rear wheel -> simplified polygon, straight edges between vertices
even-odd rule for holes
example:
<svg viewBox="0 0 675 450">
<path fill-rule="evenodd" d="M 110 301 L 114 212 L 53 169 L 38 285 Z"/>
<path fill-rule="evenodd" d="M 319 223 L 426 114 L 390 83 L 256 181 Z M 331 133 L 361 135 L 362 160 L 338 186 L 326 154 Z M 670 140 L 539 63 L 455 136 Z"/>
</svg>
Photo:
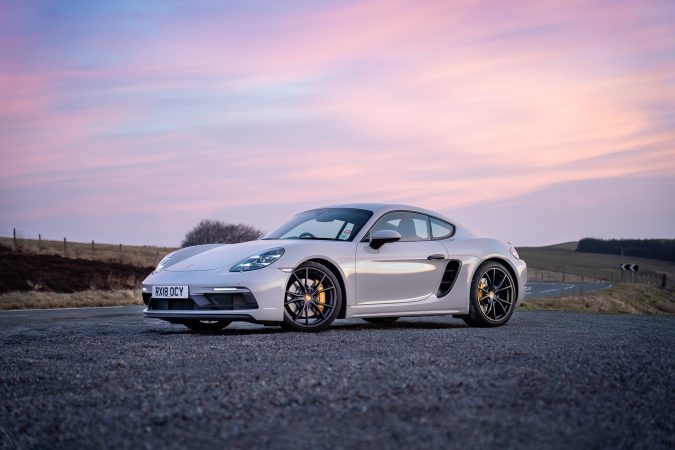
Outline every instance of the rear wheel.
<svg viewBox="0 0 675 450">
<path fill-rule="evenodd" d="M 218 331 L 228 326 L 232 322 L 228 320 L 189 320 L 182 323 L 191 330 L 195 331 L 204 332 L 211 332 Z"/>
<path fill-rule="evenodd" d="M 399 319 L 399 317 L 372 317 L 370 318 L 363 318 L 363 320 L 369 323 L 378 324 L 389 324 L 393 323 Z"/>
<path fill-rule="evenodd" d="M 293 272 L 286 288 L 284 303 L 284 318 L 281 326 L 285 329 L 295 331 L 320 331 L 328 328 L 338 315 L 342 302 L 342 294 L 339 282 L 333 273 L 322 264 L 314 262 L 305 262 L 296 268 Z"/>
<path fill-rule="evenodd" d="M 516 299 L 516 291 L 515 282 L 506 267 L 499 263 L 492 261 L 480 265 L 471 283 L 470 306 L 469 314 L 461 318 L 470 326 L 489 327 L 501 326 L 509 320 L 514 311 Z"/>
</svg>

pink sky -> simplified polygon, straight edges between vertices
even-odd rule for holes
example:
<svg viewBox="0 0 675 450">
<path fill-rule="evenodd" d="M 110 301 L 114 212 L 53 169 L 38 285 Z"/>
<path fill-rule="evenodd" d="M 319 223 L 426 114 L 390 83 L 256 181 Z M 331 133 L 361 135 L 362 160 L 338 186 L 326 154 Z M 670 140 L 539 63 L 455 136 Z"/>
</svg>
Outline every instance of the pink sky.
<svg viewBox="0 0 675 450">
<path fill-rule="evenodd" d="M 548 244 L 586 237 L 675 237 L 675 3 L 668 1 L 567 1 L 563 2 L 441 1 L 306 1 L 292 2 L 92 2 L 28 1 L 0 7 L 0 235 L 10 235 L 14 226 L 22 236 L 123 243 L 177 245 L 187 230 L 204 218 L 248 223 L 267 231 L 300 210 L 331 203 L 378 201 L 414 204 L 444 213 L 477 231 L 522 245 Z"/>
</svg>

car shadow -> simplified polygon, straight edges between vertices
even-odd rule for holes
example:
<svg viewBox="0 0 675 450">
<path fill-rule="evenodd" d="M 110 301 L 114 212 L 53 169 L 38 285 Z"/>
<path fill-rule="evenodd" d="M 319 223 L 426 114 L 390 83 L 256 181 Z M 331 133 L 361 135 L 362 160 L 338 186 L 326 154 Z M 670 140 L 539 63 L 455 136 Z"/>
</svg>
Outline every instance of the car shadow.
<svg viewBox="0 0 675 450">
<path fill-rule="evenodd" d="M 259 328 L 243 329 L 239 329 L 235 328 L 231 329 L 225 329 L 217 331 L 200 331 L 190 330 L 184 327 L 178 326 L 168 330 L 162 329 L 145 330 L 142 334 L 166 335 L 228 335 L 232 336 L 243 335 L 260 335 L 280 333 L 285 331 L 278 327 L 268 327 L 260 326 Z"/>
<path fill-rule="evenodd" d="M 423 330 L 454 329 L 469 328 L 466 324 L 461 321 L 454 320 L 442 321 L 425 321 L 413 320 L 407 321 L 403 319 L 391 324 L 375 324 L 363 322 L 348 322 L 342 323 L 338 319 L 329 329 L 316 333 L 321 334 L 343 330 L 380 331 Z M 288 331 L 276 326 L 270 326 L 256 325 L 255 328 L 227 328 L 217 331 L 210 332 L 190 330 L 181 326 L 176 326 L 169 329 L 153 329 L 145 330 L 142 334 L 169 335 L 210 335 L 233 336 L 264 335 L 286 333 L 295 333 L 297 332 Z"/>
<path fill-rule="evenodd" d="M 403 319 L 391 324 L 375 324 L 363 322 L 364 323 L 346 323 L 342 324 L 338 323 L 334 323 L 331 328 L 335 330 L 340 329 L 352 329 L 375 330 L 392 330 L 411 329 L 415 330 L 432 329 L 446 329 L 465 328 L 469 327 L 465 323 L 456 321 L 449 322 L 431 321 L 426 322 L 420 321 L 406 321 Z"/>
</svg>

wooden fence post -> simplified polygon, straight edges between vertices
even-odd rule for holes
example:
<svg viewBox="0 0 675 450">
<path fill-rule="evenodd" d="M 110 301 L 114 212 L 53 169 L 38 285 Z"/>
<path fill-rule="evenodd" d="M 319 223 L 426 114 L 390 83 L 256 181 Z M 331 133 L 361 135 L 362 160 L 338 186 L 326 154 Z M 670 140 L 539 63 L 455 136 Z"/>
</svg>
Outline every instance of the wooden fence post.
<svg viewBox="0 0 675 450">
<path fill-rule="evenodd" d="M 63 249 L 64 257 L 66 257 L 67 247 L 67 242 L 66 237 L 64 237 L 63 242 Z"/>
<path fill-rule="evenodd" d="M 13 244 L 15 250 L 17 246 L 16 239 L 16 228 L 13 228 Z"/>
<path fill-rule="evenodd" d="M 95 252 L 95 243 L 93 239 L 91 242 L 91 246 L 92 252 Z"/>
<path fill-rule="evenodd" d="M 41 252 L 41 234 L 39 234 L 38 237 L 38 252 Z"/>
</svg>

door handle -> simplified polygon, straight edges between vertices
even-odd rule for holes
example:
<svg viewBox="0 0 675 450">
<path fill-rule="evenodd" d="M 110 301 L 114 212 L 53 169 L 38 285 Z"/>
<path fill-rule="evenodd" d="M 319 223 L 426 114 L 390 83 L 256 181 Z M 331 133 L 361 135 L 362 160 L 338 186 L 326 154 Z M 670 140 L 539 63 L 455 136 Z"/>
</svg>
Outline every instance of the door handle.
<svg viewBox="0 0 675 450">
<path fill-rule="evenodd" d="M 429 256 L 428 255 L 427 260 L 440 260 L 445 259 L 445 255 L 441 254 L 433 254 Z"/>
</svg>

